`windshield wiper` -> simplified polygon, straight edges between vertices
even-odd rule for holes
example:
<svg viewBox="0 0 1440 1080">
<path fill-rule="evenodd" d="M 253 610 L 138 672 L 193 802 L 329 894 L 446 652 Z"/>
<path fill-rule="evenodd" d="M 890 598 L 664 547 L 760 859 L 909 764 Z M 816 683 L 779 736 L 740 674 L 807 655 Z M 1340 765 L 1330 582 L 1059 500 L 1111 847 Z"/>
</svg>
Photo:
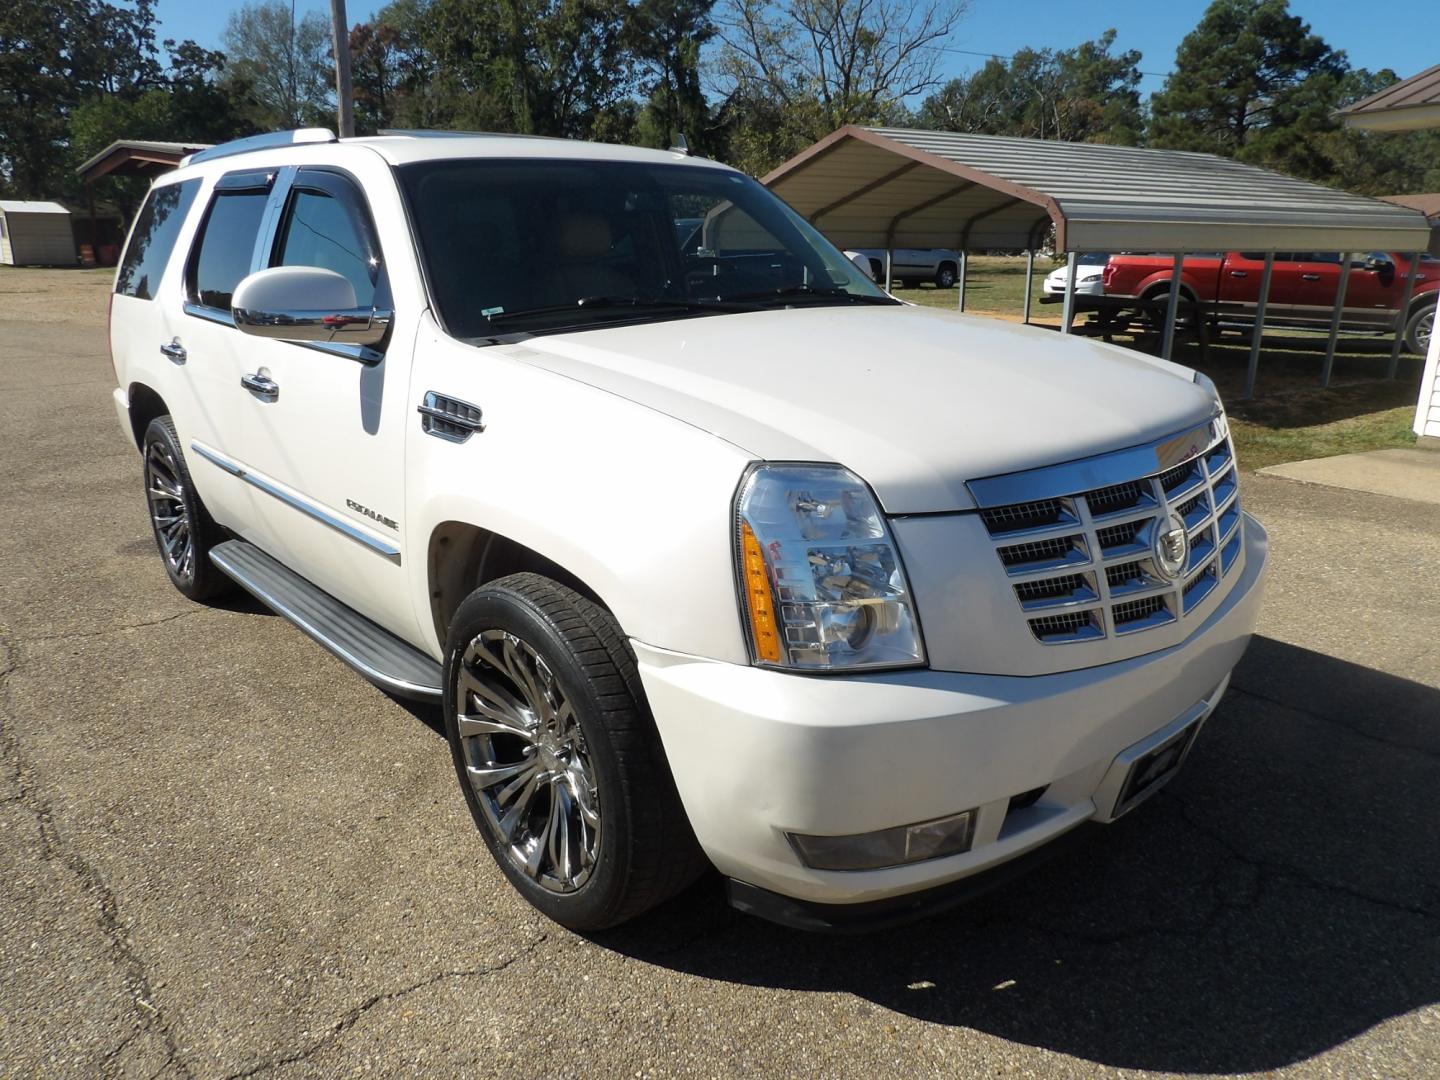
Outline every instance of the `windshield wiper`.
<svg viewBox="0 0 1440 1080">
<path fill-rule="evenodd" d="M 728 303 L 723 300 L 653 298 L 614 295 L 586 297 L 571 303 L 508 311 L 496 312 L 487 316 L 491 324 L 518 318 L 537 317 L 559 314 L 581 314 L 592 311 L 614 311 L 620 309 L 682 310 L 691 311 L 754 311 L 754 305 Z"/>
</svg>

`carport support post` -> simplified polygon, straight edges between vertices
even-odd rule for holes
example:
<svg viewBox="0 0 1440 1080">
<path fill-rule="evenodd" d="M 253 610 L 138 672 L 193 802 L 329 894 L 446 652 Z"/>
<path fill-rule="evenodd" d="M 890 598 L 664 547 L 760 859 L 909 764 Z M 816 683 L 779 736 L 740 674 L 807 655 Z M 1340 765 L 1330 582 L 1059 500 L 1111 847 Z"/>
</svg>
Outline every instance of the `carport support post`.
<svg viewBox="0 0 1440 1080">
<path fill-rule="evenodd" d="M 1263 332 L 1264 321 L 1272 279 L 1275 256 L 1273 251 L 1266 254 L 1257 304 L 1248 366 L 1243 396 L 1244 401 L 1253 398 L 1256 384 Z"/>
<path fill-rule="evenodd" d="M 1180 252 L 1174 256 L 1172 275 L 1168 297 L 1163 337 L 1162 356 L 1168 361 L 1172 356 L 1183 269 L 1184 252 Z"/>
<path fill-rule="evenodd" d="M 1071 324 L 1074 314 L 1074 308 L 1075 288 L 1078 264 L 1078 252 L 1071 251 L 1067 253 L 1067 263 L 1066 286 L 1062 308 L 1062 319 L 1061 334 L 1067 334 L 1071 333 Z"/>
<path fill-rule="evenodd" d="M 1402 299 L 1397 316 L 1396 328 L 1387 370 L 1386 378 L 1392 380 L 1397 377 L 1399 356 L 1404 340 L 1406 323 L 1417 277 L 1418 268 L 1422 252 L 1409 253 L 1410 263 Z"/>
<path fill-rule="evenodd" d="M 1030 320 L 1032 300 L 1034 265 L 1034 252 L 1032 248 L 1026 251 L 1027 259 L 1027 265 L 1023 315 L 1023 324 L 1028 325 Z"/>
<path fill-rule="evenodd" d="M 887 247 L 885 265 L 885 291 L 888 293 L 892 292 L 893 254 L 893 247 Z"/>
<path fill-rule="evenodd" d="M 1333 369 L 1339 334 L 1351 269 L 1351 258 L 1349 252 L 1340 252 L 1342 264 L 1332 317 L 1322 378 L 1322 388 L 1329 388 L 1331 384 Z"/>
<path fill-rule="evenodd" d="M 968 254 L 967 250 L 960 250 L 959 255 L 958 296 L 958 311 L 964 313 L 966 304 L 966 292 L 968 261 Z"/>
</svg>

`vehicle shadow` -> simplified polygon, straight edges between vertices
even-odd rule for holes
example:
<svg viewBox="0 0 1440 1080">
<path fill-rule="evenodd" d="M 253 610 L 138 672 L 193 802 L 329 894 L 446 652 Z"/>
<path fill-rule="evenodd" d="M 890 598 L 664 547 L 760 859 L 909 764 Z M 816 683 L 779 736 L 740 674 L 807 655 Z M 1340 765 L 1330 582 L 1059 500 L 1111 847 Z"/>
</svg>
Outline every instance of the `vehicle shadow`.
<svg viewBox="0 0 1440 1080">
<path fill-rule="evenodd" d="M 852 994 L 878 1008 L 1116 1066 L 1178 1072 L 1237 1072 L 1279 1068 L 1323 1052 L 1392 1017 L 1440 1001 L 1440 836 L 1432 808 L 1440 776 L 1440 691 L 1266 638 L 1257 638 L 1179 778 L 1144 808 L 1016 882 L 960 908 L 899 930 L 858 937 L 817 936 L 773 926 L 726 909 L 715 879 L 704 881 L 651 915 L 594 939 L 601 946 L 668 969 L 745 985 Z"/>
</svg>

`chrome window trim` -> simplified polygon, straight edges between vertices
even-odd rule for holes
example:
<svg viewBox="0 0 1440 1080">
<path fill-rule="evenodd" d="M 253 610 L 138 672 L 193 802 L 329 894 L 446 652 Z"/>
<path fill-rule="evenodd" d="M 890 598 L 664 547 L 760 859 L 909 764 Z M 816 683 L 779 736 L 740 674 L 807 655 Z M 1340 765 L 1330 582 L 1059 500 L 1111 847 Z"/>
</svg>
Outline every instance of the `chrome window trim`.
<svg viewBox="0 0 1440 1080">
<path fill-rule="evenodd" d="M 250 471 L 242 465 L 196 441 L 192 441 L 189 447 L 202 457 L 231 475 L 240 479 L 282 502 L 354 540 L 398 566 L 401 562 L 401 550 L 394 545 L 374 537 L 345 520 L 281 488 Z"/>
<path fill-rule="evenodd" d="M 1217 411 L 1208 420 L 1152 442 L 1055 465 L 968 481 L 967 488 L 980 509 L 1045 500 L 1103 488 L 1163 472 L 1206 452 L 1229 433 L 1223 413 Z"/>
<path fill-rule="evenodd" d="M 231 327 L 235 325 L 233 316 L 230 312 L 204 305 L 190 299 L 186 299 L 183 304 L 183 312 L 187 315 Z"/>
</svg>

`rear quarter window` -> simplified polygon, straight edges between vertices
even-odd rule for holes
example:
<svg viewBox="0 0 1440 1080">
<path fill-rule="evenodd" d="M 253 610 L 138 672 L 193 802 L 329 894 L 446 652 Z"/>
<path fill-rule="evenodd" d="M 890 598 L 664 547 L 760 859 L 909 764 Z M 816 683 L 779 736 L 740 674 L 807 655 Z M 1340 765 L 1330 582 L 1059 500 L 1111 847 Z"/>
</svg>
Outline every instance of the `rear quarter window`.
<svg viewBox="0 0 1440 1080">
<path fill-rule="evenodd" d="M 181 229 L 200 185 L 198 178 L 152 189 L 142 206 L 118 270 L 115 293 L 147 300 L 152 299 L 172 254 Z"/>
</svg>

